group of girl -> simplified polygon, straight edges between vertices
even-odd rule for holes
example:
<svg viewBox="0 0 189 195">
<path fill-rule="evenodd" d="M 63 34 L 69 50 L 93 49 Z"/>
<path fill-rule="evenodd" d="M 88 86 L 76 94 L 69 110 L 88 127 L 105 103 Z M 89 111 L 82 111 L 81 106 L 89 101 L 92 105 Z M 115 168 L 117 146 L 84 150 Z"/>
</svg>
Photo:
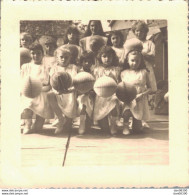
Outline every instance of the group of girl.
<svg viewBox="0 0 189 195">
<path fill-rule="evenodd" d="M 47 36 L 43 41 L 43 45 L 39 44 L 40 40 L 31 44 L 25 43 L 29 39 L 27 33 L 21 35 L 21 47 L 28 47 L 32 58 L 31 62 L 21 65 L 21 79 L 29 75 L 40 79 L 43 86 L 42 91 L 38 97 L 30 99 L 21 94 L 22 102 L 22 118 L 24 118 L 24 134 L 32 133 L 41 130 L 46 119 L 54 118 L 54 113 L 58 120 L 56 127 L 55 134 L 59 134 L 64 131 L 71 129 L 73 121 L 76 117 L 80 116 L 79 134 L 84 134 L 91 126 L 94 121 L 98 123 L 102 130 L 113 135 L 117 133 L 117 121 L 123 117 L 123 134 L 127 135 L 133 132 L 137 132 L 142 129 L 142 125 L 149 117 L 149 113 L 147 97 L 156 91 L 156 83 L 153 68 L 155 51 L 155 47 L 151 41 L 147 41 L 146 38 L 148 31 L 148 27 L 143 21 L 138 21 L 133 25 L 132 30 L 136 36 L 136 39 L 131 40 L 124 42 L 121 32 L 112 32 L 108 38 L 105 37 L 102 27 L 101 22 L 97 20 L 91 20 L 83 38 L 79 40 L 79 32 L 76 27 L 69 27 L 67 31 L 65 45 L 59 46 L 56 50 L 56 44 L 52 37 Z M 72 87 L 66 90 L 59 92 L 52 88 L 50 84 L 50 79 L 54 73 L 61 72 L 66 72 L 70 74 L 73 79 L 81 71 L 89 72 L 94 76 L 95 80 L 103 76 L 108 76 L 114 79 L 118 84 L 122 81 L 131 84 L 136 88 L 137 94 L 135 99 L 131 102 L 127 104 L 120 101 L 114 93 L 111 97 L 104 98 L 99 96 L 92 90 L 84 94 L 80 94 Z M 79 51 L 76 56 L 70 48 L 69 45 L 75 45 Z M 132 128 L 129 127 L 129 121 L 130 117 L 134 118 Z M 33 114 L 37 115 L 34 124 L 32 124 L 32 118 Z"/>
</svg>

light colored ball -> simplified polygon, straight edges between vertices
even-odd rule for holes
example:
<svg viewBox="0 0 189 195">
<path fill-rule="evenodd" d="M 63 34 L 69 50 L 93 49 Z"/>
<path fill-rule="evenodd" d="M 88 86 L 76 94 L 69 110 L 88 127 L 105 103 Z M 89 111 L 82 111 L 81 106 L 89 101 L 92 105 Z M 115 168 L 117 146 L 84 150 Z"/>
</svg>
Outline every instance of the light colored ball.
<svg viewBox="0 0 189 195">
<path fill-rule="evenodd" d="M 117 88 L 117 84 L 115 80 L 110 77 L 106 76 L 105 76 L 98 78 L 95 83 L 94 86 L 94 90 L 98 96 L 106 98 L 111 96 L 115 93 Z"/>
<path fill-rule="evenodd" d="M 126 103 L 129 103 L 136 98 L 137 92 L 135 86 L 132 85 L 124 82 L 120 82 L 122 83 L 119 83 L 116 91 L 116 95 L 119 100 Z"/>
<path fill-rule="evenodd" d="M 52 87 L 53 88 L 59 92 L 66 90 L 72 86 L 72 79 L 70 74 L 66 72 L 56 72 L 58 73 L 54 73 L 50 79 L 50 83 Z"/>
<path fill-rule="evenodd" d="M 31 76 L 27 76 L 29 77 L 24 78 L 22 82 L 21 91 L 23 95 L 29 98 L 35 98 L 35 97 L 39 96 L 40 92 L 41 94 L 42 88 L 42 84 L 40 80 L 32 77 Z"/>
<path fill-rule="evenodd" d="M 164 100 L 167 102 L 169 102 L 169 93 L 167 92 L 164 96 Z"/>
<path fill-rule="evenodd" d="M 90 91 L 92 89 L 93 89 L 94 84 L 95 80 L 93 76 L 89 73 L 87 72 L 81 72 L 79 73 L 74 77 L 73 82 L 74 88 L 81 93 L 86 93 Z"/>
<path fill-rule="evenodd" d="M 20 48 L 20 65 L 22 65 L 26 63 L 29 63 L 31 61 L 31 57 L 30 50 L 26 48 Z"/>
</svg>

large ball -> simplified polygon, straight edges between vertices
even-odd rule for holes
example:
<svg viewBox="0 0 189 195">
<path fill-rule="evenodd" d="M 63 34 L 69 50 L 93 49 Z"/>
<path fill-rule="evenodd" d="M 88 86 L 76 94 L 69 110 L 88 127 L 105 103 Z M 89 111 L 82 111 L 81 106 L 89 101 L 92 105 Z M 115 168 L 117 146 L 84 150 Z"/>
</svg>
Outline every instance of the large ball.
<svg viewBox="0 0 189 195">
<path fill-rule="evenodd" d="M 167 102 L 169 102 L 169 93 L 167 92 L 164 96 L 164 100 Z"/>
<path fill-rule="evenodd" d="M 98 78 L 95 83 L 94 86 L 94 90 L 98 96 L 106 98 L 112 96 L 115 92 L 117 88 L 117 84 L 115 80 L 110 77 L 107 76 L 103 76 L 103 77 Z"/>
<path fill-rule="evenodd" d="M 129 103 L 136 98 L 137 92 L 135 86 L 132 85 L 124 82 L 120 82 L 122 83 L 119 83 L 116 91 L 116 95 L 120 101 L 127 103 Z"/>
<path fill-rule="evenodd" d="M 95 80 L 94 78 L 90 73 L 86 72 L 81 72 L 79 73 L 75 76 L 73 80 L 73 84 L 76 90 L 80 92 L 81 93 L 86 93 L 92 89 L 93 89 L 93 87 Z"/>
<path fill-rule="evenodd" d="M 40 92 L 41 94 L 42 88 L 42 84 L 40 80 L 29 76 L 25 78 L 22 81 L 21 91 L 23 95 L 29 98 L 35 98 L 35 97 L 39 96 Z"/>
<path fill-rule="evenodd" d="M 31 60 L 30 50 L 26 48 L 20 48 L 20 66 L 26 63 L 29 63 Z"/>
<path fill-rule="evenodd" d="M 72 79 L 69 73 L 65 72 L 56 72 L 58 73 L 54 73 L 51 78 L 50 81 L 50 83 L 52 87 L 53 88 L 59 92 L 61 92 L 65 90 L 66 90 L 71 87 L 72 83 Z"/>
</svg>

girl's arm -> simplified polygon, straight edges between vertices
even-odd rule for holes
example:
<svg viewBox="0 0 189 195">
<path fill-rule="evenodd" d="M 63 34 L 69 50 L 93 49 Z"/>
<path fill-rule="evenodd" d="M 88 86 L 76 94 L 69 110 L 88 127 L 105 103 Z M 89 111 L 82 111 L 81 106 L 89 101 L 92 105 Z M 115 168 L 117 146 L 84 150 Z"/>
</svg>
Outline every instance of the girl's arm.
<svg viewBox="0 0 189 195">
<path fill-rule="evenodd" d="M 138 94 L 137 95 L 135 99 L 137 101 L 138 101 L 144 97 L 145 96 L 151 93 L 152 91 L 152 90 L 149 78 L 149 73 L 147 72 L 145 72 L 146 78 L 146 85 L 147 89 L 143 92 Z"/>
<path fill-rule="evenodd" d="M 155 44 L 151 41 L 149 41 L 148 44 L 148 49 L 147 50 L 143 49 L 142 54 L 144 56 L 145 60 L 149 61 L 154 62 L 155 58 Z"/>
<path fill-rule="evenodd" d="M 43 83 L 42 90 L 44 92 L 46 92 L 50 91 L 51 87 L 50 82 L 50 76 L 48 74 L 48 79 L 47 83 Z"/>
</svg>

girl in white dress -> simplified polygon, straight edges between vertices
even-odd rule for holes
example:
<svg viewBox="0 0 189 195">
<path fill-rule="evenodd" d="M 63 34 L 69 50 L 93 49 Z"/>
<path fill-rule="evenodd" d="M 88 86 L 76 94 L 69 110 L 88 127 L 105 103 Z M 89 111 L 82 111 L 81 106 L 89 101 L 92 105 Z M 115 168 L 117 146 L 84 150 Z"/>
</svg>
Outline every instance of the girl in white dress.
<svg viewBox="0 0 189 195">
<path fill-rule="evenodd" d="M 22 65 L 21 70 L 21 80 L 27 78 L 25 77 L 31 76 L 34 78 L 38 79 L 42 82 L 43 88 L 42 86 L 42 91 L 37 97 L 33 98 L 28 98 L 21 94 L 21 98 L 22 110 L 24 110 L 23 114 L 22 115 L 25 119 L 25 124 L 23 132 L 25 134 L 32 133 L 42 129 L 45 119 L 50 119 L 54 116 L 49 104 L 47 97 L 47 93 L 50 89 L 49 80 L 49 72 L 45 69 L 43 63 L 42 65 L 42 60 L 44 55 L 43 53 L 43 49 L 41 45 L 37 43 L 33 43 L 29 48 L 31 51 L 32 62 L 25 64 Z M 32 127 L 32 118 L 33 114 L 36 114 L 36 120 Z"/>
<path fill-rule="evenodd" d="M 130 103 L 128 104 L 125 103 L 123 109 L 124 126 L 123 133 L 125 135 L 130 134 L 129 125 L 129 118 L 132 117 L 133 119 L 133 124 L 132 128 L 133 132 L 137 132 L 141 130 L 142 126 L 142 124 L 141 120 L 147 120 L 149 117 L 149 109 L 148 104 L 147 95 L 152 92 L 152 86 L 150 80 L 150 76 L 149 72 L 146 68 L 145 65 L 141 51 L 140 51 L 136 49 L 132 49 L 127 53 L 126 58 L 126 63 L 124 69 L 126 69 L 121 72 L 121 80 L 127 84 L 131 84 L 132 85 L 136 88 L 137 94 L 136 98 Z"/>
<path fill-rule="evenodd" d="M 55 131 L 55 134 L 59 134 L 64 130 L 70 130 L 72 123 L 72 119 L 76 117 L 77 115 L 77 99 L 76 93 L 73 88 L 60 92 L 58 92 L 54 89 L 50 92 L 48 94 L 48 98 L 51 106 L 57 117 L 59 121 L 57 125 L 57 127 Z M 70 74 L 72 78 L 73 79 L 78 72 L 78 69 L 76 65 L 70 63 L 71 56 L 70 51 L 66 49 L 61 46 L 55 51 L 55 55 L 57 62 L 51 69 L 50 72 L 50 78 L 54 73 L 61 72 L 66 72 Z"/>
<path fill-rule="evenodd" d="M 99 122 L 100 127 L 105 131 L 112 134 L 113 135 L 117 133 L 116 122 L 118 114 L 119 104 L 119 102 L 115 94 L 111 96 L 106 98 L 96 95 L 94 106 L 93 117 L 94 120 Z M 114 50 L 109 46 L 103 46 L 100 50 L 98 54 L 99 65 L 94 68 L 93 73 L 94 76 L 96 80 L 101 77 L 106 76 L 112 77 L 118 84 L 120 80 L 120 68 L 118 65 L 119 63 L 116 55 Z M 110 121 L 110 126 L 109 128 L 108 119 L 109 117 Z"/>
</svg>

